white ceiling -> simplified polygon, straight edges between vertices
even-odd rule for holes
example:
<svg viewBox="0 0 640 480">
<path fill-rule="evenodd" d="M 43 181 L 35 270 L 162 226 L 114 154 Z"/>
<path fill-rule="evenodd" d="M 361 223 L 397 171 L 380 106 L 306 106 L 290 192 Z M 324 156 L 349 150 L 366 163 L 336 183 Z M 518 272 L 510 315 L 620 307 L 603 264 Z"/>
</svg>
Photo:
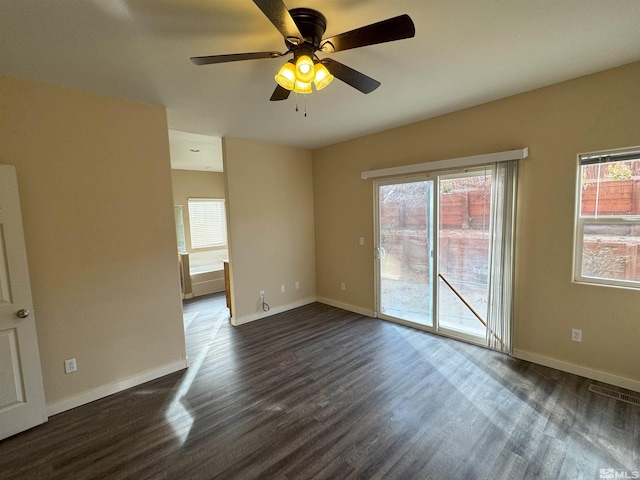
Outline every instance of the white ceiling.
<svg viewBox="0 0 640 480">
<path fill-rule="evenodd" d="M 324 90 L 300 98 L 300 109 L 306 105 L 307 117 L 295 110 L 295 95 L 282 102 L 268 101 L 276 85 L 273 78 L 284 59 L 266 59 L 197 67 L 188 60 L 192 56 L 285 49 L 281 35 L 251 0 L 1 0 L 0 5 L 0 73 L 166 106 L 170 129 L 216 137 L 241 137 L 300 147 L 315 148 L 468 107 L 604 69 L 640 60 L 640 0 L 285 0 L 288 8 L 307 7 L 322 11 L 328 19 L 327 37 L 407 12 L 416 25 L 416 38 L 335 53 L 332 57 L 382 82 L 382 86 L 367 96 L 337 80 Z"/>
</svg>

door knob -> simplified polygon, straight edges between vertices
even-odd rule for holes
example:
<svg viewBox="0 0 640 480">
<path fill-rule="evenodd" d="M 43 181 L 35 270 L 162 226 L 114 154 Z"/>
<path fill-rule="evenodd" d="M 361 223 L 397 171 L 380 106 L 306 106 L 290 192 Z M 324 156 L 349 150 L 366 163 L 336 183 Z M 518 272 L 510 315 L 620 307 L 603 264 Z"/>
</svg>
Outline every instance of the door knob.
<svg viewBox="0 0 640 480">
<path fill-rule="evenodd" d="M 21 309 L 15 314 L 20 318 L 27 318 L 30 314 L 31 312 L 27 309 Z"/>
</svg>

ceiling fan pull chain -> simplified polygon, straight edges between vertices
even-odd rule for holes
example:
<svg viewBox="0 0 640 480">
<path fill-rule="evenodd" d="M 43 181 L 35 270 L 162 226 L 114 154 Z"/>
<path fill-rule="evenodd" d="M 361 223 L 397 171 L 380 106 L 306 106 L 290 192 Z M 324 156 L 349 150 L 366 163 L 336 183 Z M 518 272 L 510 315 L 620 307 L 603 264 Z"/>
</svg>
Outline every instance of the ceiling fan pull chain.
<svg viewBox="0 0 640 480">
<path fill-rule="evenodd" d="M 306 99 L 306 95 L 303 95 L 302 98 L 303 102 L 304 116 L 307 117 Z M 298 112 L 299 112 L 298 100 L 299 97 L 297 93 L 295 94 L 296 96 L 295 111 Z"/>
</svg>

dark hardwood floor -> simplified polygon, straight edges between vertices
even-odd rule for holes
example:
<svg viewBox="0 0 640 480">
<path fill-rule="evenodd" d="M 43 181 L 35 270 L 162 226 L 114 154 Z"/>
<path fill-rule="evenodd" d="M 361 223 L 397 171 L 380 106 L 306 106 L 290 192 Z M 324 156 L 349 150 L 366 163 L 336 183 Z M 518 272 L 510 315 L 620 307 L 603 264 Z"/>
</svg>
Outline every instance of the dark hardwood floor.
<svg viewBox="0 0 640 480">
<path fill-rule="evenodd" d="M 48 423 L 0 442 L 0 479 L 12 479 L 332 479 L 599 479 L 601 468 L 640 470 L 640 408 L 587 391 L 590 380 L 521 361 L 487 350 L 316 303 L 237 328 L 230 326 L 223 296 L 217 295 L 185 303 L 185 321 L 190 368 L 50 418 Z"/>
</svg>

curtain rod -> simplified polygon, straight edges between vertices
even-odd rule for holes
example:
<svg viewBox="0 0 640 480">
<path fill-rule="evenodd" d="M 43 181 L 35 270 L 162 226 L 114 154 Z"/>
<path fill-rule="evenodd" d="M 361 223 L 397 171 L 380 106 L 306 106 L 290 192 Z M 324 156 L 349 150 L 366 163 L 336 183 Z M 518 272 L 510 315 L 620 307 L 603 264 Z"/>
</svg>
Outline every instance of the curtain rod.
<svg viewBox="0 0 640 480">
<path fill-rule="evenodd" d="M 361 172 L 361 178 L 366 179 L 407 174 L 427 172 L 431 171 L 483 165 L 504 161 L 528 158 L 528 147 L 513 150 L 449 159 L 410 165 L 400 166 Z"/>
</svg>

